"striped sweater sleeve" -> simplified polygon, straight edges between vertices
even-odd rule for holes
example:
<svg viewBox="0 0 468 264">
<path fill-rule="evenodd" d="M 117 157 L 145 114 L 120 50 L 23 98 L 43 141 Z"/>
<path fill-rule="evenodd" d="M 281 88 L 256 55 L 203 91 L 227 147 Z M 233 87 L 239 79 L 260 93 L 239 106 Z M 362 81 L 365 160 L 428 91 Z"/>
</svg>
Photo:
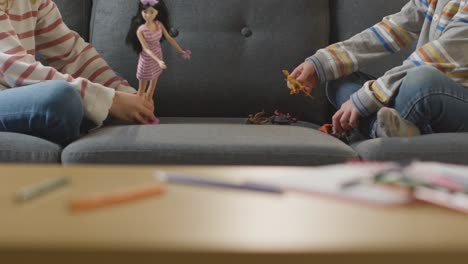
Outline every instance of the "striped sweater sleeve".
<svg viewBox="0 0 468 264">
<path fill-rule="evenodd" d="M 441 71 L 455 81 L 468 86 L 468 48 L 468 7 L 465 0 L 464 6 L 458 6 L 459 10 L 453 19 L 444 30 L 440 38 L 434 41 L 430 42 L 419 48 L 400 66 L 389 71 L 383 76 L 375 81 L 369 81 L 357 92 L 351 96 L 351 100 L 363 116 L 367 116 L 378 111 L 383 105 L 387 105 L 401 85 L 403 79 L 409 70 L 421 66 L 431 66 Z"/>
<path fill-rule="evenodd" d="M 35 31 L 36 49 L 46 60 L 49 65 L 55 68 L 60 72 L 70 74 L 73 78 L 82 77 L 87 79 L 91 82 L 96 83 L 121 91 L 136 93 L 135 89 L 131 88 L 126 80 L 116 75 L 91 44 L 86 43 L 78 34 L 70 30 L 63 22 L 59 11 L 54 2 L 50 0 L 43 0 L 38 9 L 38 18 Z"/>
<path fill-rule="evenodd" d="M 402 9 L 399 13 L 384 18 L 383 21 L 345 41 L 330 46 L 324 49 L 319 50 L 314 56 L 308 58 L 315 66 L 320 82 L 338 79 L 357 71 L 360 66 L 380 58 L 397 52 L 405 48 L 419 36 L 428 7 L 427 0 L 410 0 Z"/>
<path fill-rule="evenodd" d="M 0 78 L 3 84 L 9 87 L 19 87 L 49 80 L 63 80 L 68 82 L 82 94 L 84 109 L 86 116 L 96 124 L 101 125 L 104 119 L 108 116 L 115 92 L 115 89 L 107 87 L 101 84 L 89 81 L 88 78 L 78 77 L 74 78 L 71 74 L 59 72 L 55 67 L 45 66 L 35 60 L 34 54 L 35 50 L 27 50 L 20 40 L 27 41 L 35 35 L 54 27 L 54 25 L 49 25 L 47 29 L 42 21 L 35 29 L 28 26 L 21 27 L 24 32 L 17 32 L 12 23 L 13 19 L 17 25 L 32 25 L 31 21 L 40 20 L 45 16 L 53 17 L 58 11 L 49 10 L 49 12 L 44 13 L 46 7 L 50 4 L 49 0 L 41 0 L 39 11 L 33 10 L 29 7 L 25 9 L 20 9 L 27 13 L 19 14 L 10 14 L 0 9 Z M 62 30 L 63 35 L 58 34 L 56 35 L 49 34 L 47 43 L 44 39 L 36 48 L 41 49 L 51 49 L 62 47 L 64 41 L 78 42 L 82 41 L 77 34 L 68 30 Z M 77 51 L 74 45 L 70 50 L 71 54 Z M 23 4 L 21 1 L 14 4 Z M 76 65 L 83 65 L 83 62 Z M 29 3 L 28 0 L 23 3 Z"/>
</svg>

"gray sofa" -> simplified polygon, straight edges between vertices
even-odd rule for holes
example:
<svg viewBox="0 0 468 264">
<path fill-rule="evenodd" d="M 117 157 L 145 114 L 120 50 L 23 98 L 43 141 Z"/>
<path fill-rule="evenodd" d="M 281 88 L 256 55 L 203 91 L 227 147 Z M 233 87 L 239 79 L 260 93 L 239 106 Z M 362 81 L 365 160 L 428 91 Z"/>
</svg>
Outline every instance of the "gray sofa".
<svg viewBox="0 0 468 264">
<path fill-rule="evenodd" d="M 320 165 L 343 162 L 350 159 L 381 160 L 419 159 L 468 164 L 468 135 L 458 133 L 433 135 L 410 138 L 378 139 L 359 142 L 349 146 L 316 130 L 317 125 L 329 121 L 332 111 L 325 98 L 323 86 L 313 92 L 313 99 L 289 95 L 281 74 L 282 68 L 291 70 L 318 49 L 334 42 L 345 39 L 379 21 L 384 15 L 397 12 L 408 0 L 221 0 L 166 0 L 171 12 L 172 24 L 170 31 L 182 47 L 192 49 L 193 57 L 190 62 L 183 61 L 165 41 L 163 46 L 166 62 L 170 68 L 160 78 L 155 100 L 157 116 L 161 117 L 161 126 L 113 125 L 97 130 L 63 148 L 52 143 L 30 136 L 0 132 L 0 162 L 24 162 L 78 164 L 88 163 L 111 164 L 210 164 L 233 165 Z M 134 0 L 55 0 L 61 10 L 68 25 L 90 41 L 117 72 L 127 79 L 135 86 L 136 55 L 124 43 L 125 35 L 136 6 Z M 275 109 L 293 114 L 302 121 L 290 126 L 269 125 L 259 126 L 245 124 L 247 115 L 264 110 L 271 114 Z M 375 65 L 369 65 L 361 70 L 376 76 L 397 64 L 412 51 L 383 60 Z"/>
</svg>

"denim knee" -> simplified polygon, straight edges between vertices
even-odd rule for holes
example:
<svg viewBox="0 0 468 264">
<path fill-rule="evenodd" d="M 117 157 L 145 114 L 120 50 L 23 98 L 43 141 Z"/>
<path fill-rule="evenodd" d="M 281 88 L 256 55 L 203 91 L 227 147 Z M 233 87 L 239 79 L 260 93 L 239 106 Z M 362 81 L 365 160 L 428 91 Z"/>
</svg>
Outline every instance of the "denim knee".
<svg viewBox="0 0 468 264">
<path fill-rule="evenodd" d="M 62 134 L 64 143 L 74 140 L 79 136 L 81 123 L 84 116 L 84 110 L 82 100 L 78 90 L 65 81 L 53 81 L 49 83 L 49 87 L 48 96 L 44 98 L 43 102 L 41 102 L 45 110 L 45 112 L 49 121 L 54 123 L 55 134 Z"/>
<path fill-rule="evenodd" d="M 394 105 L 395 109 L 406 118 L 412 111 L 416 110 L 416 105 L 418 105 L 417 109 L 421 114 L 430 112 L 432 108 L 436 106 L 439 97 L 433 95 L 440 93 L 443 88 L 440 84 L 448 77 L 436 68 L 429 66 L 422 66 L 408 71 L 406 76 L 403 80 L 401 85 L 395 98 Z"/>
<path fill-rule="evenodd" d="M 403 81 L 398 93 L 398 96 L 402 96 L 406 98 L 413 98 L 424 95 L 430 94 L 437 91 L 440 88 L 438 84 L 441 78 L 446 78 L 445 74 L 433 67 L 429 66 L 422 66 L 411 70 L 407 72 L 407 74 Z"/>
</svg>

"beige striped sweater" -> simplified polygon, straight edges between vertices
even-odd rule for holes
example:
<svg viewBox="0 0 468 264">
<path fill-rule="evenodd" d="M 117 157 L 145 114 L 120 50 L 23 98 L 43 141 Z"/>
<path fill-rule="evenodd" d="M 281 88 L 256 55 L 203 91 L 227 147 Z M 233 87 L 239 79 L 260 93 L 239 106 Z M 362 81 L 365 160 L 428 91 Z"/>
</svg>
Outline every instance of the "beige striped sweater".
<svg viewBox="0 0 468 264">
<path fill-rule="evenodd" d="M 97 125 L 101 125 L 104 119 L 108 116 L 115 90 L 132 93 L 136 92 L 126 81 L 115 74 L 92 46 L 84 41 L 77 33 L 72 31 L 63 23 L 62 18 L 54 2 L 50 0 L 38 0 L 33 4 L 27 0 L 16 0 L 8 10 L 4 5 L 0 6 L 0 89 L 5 89 L 19 87 L 49 80 L 64 80 L 69 82 L 72 86 L 80 91 L 83 100 L 85 115 Z M 42 55 L 46 60 L 49 66 L 44 66 L 35 59 L 36 52 Z"/>
<path fill-rule="evenodd" d="M 353 103 L 363 116 L 368 116 L 376 112 L 394 97 L 408 71 L 413 68 L 426 65 L 437 68 L 455 81 L 468 87 L 468 0 L 410 0 L 399 13 L 384 18 L 383 21 L 347 40 L 330 46 L 317 52 L 314 56 L 309 58 L 314 64 L 321 81 L 334 80 L 355 72 L 363 65 L 385 56 L 399 51 L 409 46 L 412 41 L 418 40 L 417 50 L 399 66 L 386 72 L 382 77 L 368 82 L 356 93 L 350 97 Z"/>
</svg>

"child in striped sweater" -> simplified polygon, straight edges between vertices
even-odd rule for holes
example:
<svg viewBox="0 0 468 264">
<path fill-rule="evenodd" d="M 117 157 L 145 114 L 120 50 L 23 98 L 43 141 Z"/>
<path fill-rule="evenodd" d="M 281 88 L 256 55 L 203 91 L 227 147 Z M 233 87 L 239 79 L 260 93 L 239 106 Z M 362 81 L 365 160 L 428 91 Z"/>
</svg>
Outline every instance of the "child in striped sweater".
<svg viewBox="0 0 468 264">
<path fill-rule="evenodd" d="M 61 144 L 66 144 L 79 137 L 82 120 L 89 120 L 99 127 L 108 116 L 123 120 L 147 123 L 156 119 L 153 113 L 154 107 L 151 103 L 136 95 L 136 91 L 126 81 L 115 74 L 92 46 L 84 41 L 78 34 L 70 30 L 63 22 L 55 3 L 50 0 L 0 0 L 0 132 L 12 132 L 34 135 Z M 44 66 L 34 58 L 36 53 L 40 53 L 46 60 L 49 66 Z"/>
<path fill-rule="evenodd" d="M 330 101 L 338 110 L 333 117 L 333 131 L 337 134 L 357 128 L 363 133 L 373 137 L 395 137 L 446 132 L 468 132 L 468 0 L 410 0 L 399 13 L 384 18 L 382 22 L 345 41 L 330 46 L 319 51 L 295 69 L 291 75 L 306 86 L 309 91 L 314 88 L 321 82 L 327 82 L 327 94 Z M 356 71 L 363 65 L 399 51 L 409 45 L 418 38 L 418 49 L 399 66 L 390 70 L 377 79 Z"/>
</svg>

